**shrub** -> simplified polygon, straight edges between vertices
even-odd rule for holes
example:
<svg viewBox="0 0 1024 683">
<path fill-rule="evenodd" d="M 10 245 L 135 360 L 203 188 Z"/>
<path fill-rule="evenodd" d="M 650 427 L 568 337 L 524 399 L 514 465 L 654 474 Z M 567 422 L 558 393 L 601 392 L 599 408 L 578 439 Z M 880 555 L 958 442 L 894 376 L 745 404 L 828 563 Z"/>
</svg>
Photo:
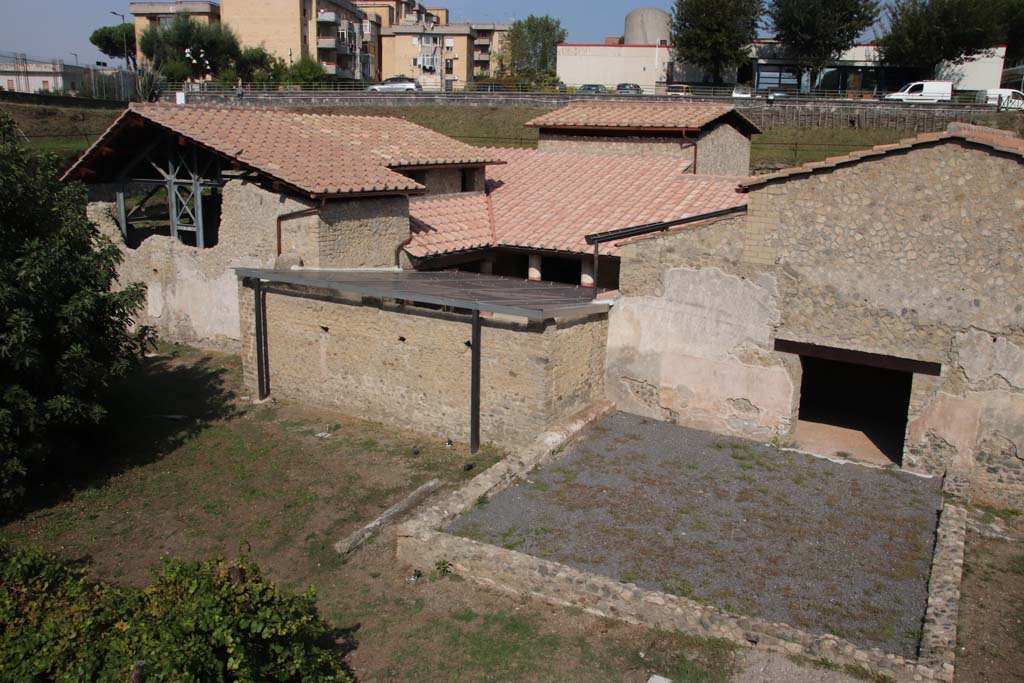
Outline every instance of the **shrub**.
<svg viewBox="0 0 1024 683">
<path fill-rule="evenodd" d="M 153 334 L 144 326 L 131 331 L 135 315 L 145 301 L 144 285 L 127 283 L 113 292 L 122 252 L 85 217 L 86 195 L 81 185 L 60 182 L 55 156 L 30 154 L 21 144 L 13 118 L 0 111 L 0 239 L 0 470 L 0 515 L 21 496 L 25 474 L 51 475 L 70 463 L 76 465 L 85 427 L 97 425 L 105 414 L 102 394 L 113 382 L 133 369 Z"/>
<path fill-rule="evenodd" d="M 149 682 L 160 681 L 232 682 L 297 681 L 304 683 L 351 683 L 341 651 L 334 643 L 332 628 L 316 614 L 313 588 L 301 595 L 286 595 L 264 579 L 257 565 L 245 559 L 232 564 L 220 559 L 189 563 L 165 560 L 154 574 L 154 582 L 143 591 L 87 581 L 87 567 L 71 565 L 35 551 L 11 551 L 0 547 L 0 670 L 9 681 L 89 681 L 122 683 L 132 677 Z"/>
</svg>

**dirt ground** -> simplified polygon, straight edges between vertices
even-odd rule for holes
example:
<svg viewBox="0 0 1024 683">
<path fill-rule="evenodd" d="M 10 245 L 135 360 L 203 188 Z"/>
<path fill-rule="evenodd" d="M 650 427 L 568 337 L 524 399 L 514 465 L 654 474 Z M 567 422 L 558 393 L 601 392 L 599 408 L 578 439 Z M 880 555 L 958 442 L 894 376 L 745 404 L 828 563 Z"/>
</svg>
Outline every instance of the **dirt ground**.
<svg viewBox="0 0 1024 683">
<path fill-rule="evenodd" d="M 435 475 L 452 487 L 493 463 L 502 453 L 488 448 L 471 457 L 462 443 L 449 448 L 440 440 L 297 405 L 273 404 L 254 406 L 241 385 L 238 357 L 167 346 L 164 357 L 151 359 L 144 370 L 118 390 L 113 404 L 108 443 L 97 444 L 97 459 L 90 462 L 87 475 L 34 489 L 34 508 L 0 528 L 0 541 L 16 545 L 36 545 L 70 559 L 88 559 L 100 579 L 135 585 L 148 583 L 150 570 L 164 555 L 187 559 L 248 552 L 279 584 L 295 590 L 315 585 L 320 610 L 337 628 L 352 630 L 358 647 L 347 658 L 361 682 L 421 681 L 644 681 L 655 671 L 676 681 L 724 681 L 742 666 L 742 656 L 729 644 L 652 631 L 487 592 L 454 576 L 440 576 L 428 566 L 419 580 L 410 581 L 412 570 L 395 564 L 393 535 L 386 532 L 342 563 L 330 546 Z"/>
<path fill-rule="evenodd" d="M 958 628 L 958 645 L 956 679 L 957 683 L 1007 683 L 1024 681 L 1024 542 L 1024 519 L 1019 512 L 981 509 L 975 516 L 983 521 L 1001 520 L 1007 528 L 1008 540 L 985 535 L 973 530 L 968 532 Z"/>
<path fill-rule="evenodd" d="M 70 559 L 89 559 L 98 578 L 135 585 L 148 583 L 150 570 L 163 555 L 186 559 L 249 552 L 279 584 L 294 589 L 316 586 L 320 611 L 339 629 L 351 630 L 358 646 L 346 657 L 361 683 L 502 681 L 643 683 L 654 673 L 682 682 L 791 683 L 845 683 L 866 677 L 859 671 L 836 672 L 815 664 L 737 649 L 727 643 L 650 630 L 487 591 L 456 576 L 440 576 L 433 567 L 423 567 L 420 579 L 394 561 L 394 537 L 389 529 L 341 563 L 330 545 L 435 475 L 453 487 L 502 456 L 493 448 L 471 458 L 461 443 L 448 448 L 437 439 L 302 406 L 281 403 L 255 406 L 241 386 L 239 358 L 180 347 L 166 347 L 114 395 L 108 436 L 97 443 L 85 470 L 33 489 L 33 507 L 0 527 L 0 542 L 39 546 Z M 1015 544 L 995 545 L 990 565 L 1006 566 L 993 590 L 974 580 L 983 573 L 969 555 L 966 605 L 983 605 L 966 611 L 962 681 L 1021 681 L 1021 650 L 1009 654 L 1007 637 L 992 636 L 993 653 L 974 655 L 976 648 L 987 653 L 989 629 L 1020 630 L 1019 611 L 991 596 L 1021 595 Z M 1017 671 L 997 677 L 992 671 Z"/>
</svg>

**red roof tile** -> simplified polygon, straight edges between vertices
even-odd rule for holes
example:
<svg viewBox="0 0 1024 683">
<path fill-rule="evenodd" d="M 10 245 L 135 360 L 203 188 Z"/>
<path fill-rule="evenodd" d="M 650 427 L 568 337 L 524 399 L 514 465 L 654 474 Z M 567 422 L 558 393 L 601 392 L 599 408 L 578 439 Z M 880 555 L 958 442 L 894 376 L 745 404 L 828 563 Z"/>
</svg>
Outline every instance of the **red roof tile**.
<svg viewBox="0 0 1024 683">
<path fill-rule="evenodd" d="M 969 124 L 952 123 L 946 131 L 924 133 L 895 143 L 874 146 L 868 149 L 855 151 L 845 155 L 832 157 L 820 162 L 813 162 L 748 179 L 740 184 L 746 188 L 757 187 L 776 180 L 809 174 L 817 170 L 828 169 L 867 158 L 878 157 L 900 150 L 906 150 L 920 145 L 952 140 L 962 140 L 987 147 L 994 151 L 1017 155 L 1024 159 L 1024 138 L 1018 137 L 1011 132 Z"/>
<path fill-rule="evenodd" d="M 736 111 L 731 105 L 725 104 L 686 102 L 642 102 L 610 100 L 577 102 L 530 120 L 525 125 L 534 127 L 642 129 L 698 130 L 724 117 L 729 117 L 746 133 L 750 134 L 759 132 L 755 125 Z"/>
<path fill-rule="evenodd" d="M 159 125 L 308 194 L 327 196 L 353 193 L 390 191 L 409 192 L 423 189 L 421 185 L 389 168 L 439 165 L 493 163 L 499 160 L 498 156 L 397 118 L 301 114 L 272 109 L 161 105 L 131 105 L 130 107 L 64 176 L 70 178 L 77 177 L 104 145 L 115 142 L 120 128 L 135 117 Z"/>
<path fill-rule="evenodd" d="M 685 173 L 686 161 L 672 158 L 646 158 L 516 149 L 498 149 L 509 164 L 489 169 L 490 200 L 493 208 L 492 239 L 486 243 L 487 198 L 482 194 L 416 199 L 410 204 L 414 235 L 407 249 L 412 256 L 421 257 L 489 245 L 508 246 L 580 253 L 593 251 L 584 239 L 585 235 L 620 228 L 689 217 L 746 204 L 746 197 L 736 187 L 746 177 L 694 175 Z M 602 246 L 602 253 L 617 254 L 615 245 Z"/>
</svg>

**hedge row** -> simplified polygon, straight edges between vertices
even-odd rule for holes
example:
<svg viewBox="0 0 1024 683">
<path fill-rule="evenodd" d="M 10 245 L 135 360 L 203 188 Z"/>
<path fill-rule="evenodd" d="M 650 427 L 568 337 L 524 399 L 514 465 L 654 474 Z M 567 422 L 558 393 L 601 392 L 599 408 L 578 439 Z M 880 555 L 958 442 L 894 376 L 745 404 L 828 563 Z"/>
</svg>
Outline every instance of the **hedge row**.
<svg viewBox="0 0 1024 683">
<path fill-rule="evenodd" d="M 232 564 L 219 559 L 193 563 L 165 560 L 155 572 L 153 584 L 141 590 L 88 581 L 88 568 L 69 564 L 35 551 L 12 551 L 0 546 L 0 679 L 15 681 L 92 681 L 117 683 L 149 681 L 241 682 L 286 681 L 351 683 L 331 626 L 316 614 L 313 588 L 301 595 L 284 594 L 262 577 L 258 566 L 244 559 Z"/>
</svg>

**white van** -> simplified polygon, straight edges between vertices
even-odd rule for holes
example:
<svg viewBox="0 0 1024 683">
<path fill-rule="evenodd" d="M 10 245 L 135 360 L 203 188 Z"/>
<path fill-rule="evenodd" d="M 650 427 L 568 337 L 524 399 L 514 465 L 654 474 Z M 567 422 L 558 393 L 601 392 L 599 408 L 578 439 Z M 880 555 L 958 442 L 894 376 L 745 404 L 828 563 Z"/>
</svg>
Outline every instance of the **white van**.
<svg viewBox="0 0 1024 683">
<path fill-rule="evenodd" d="M 976 96 L 976 103 L 980 104 L 995 105 L 1000 105 L 1004 108 L 1009 109 L 1024 109 L 1024 91 L 1002 88 L 1000 89 L 987 89 L 978 92 Z"/>
<path fill-rule="evenodd" d="M 953 81 L 918 81 L 907 84 L 897 92 L 885 96 L 884 100 L 908 102 L 925 102 L 932 103 L 942 101 L 951 101 L 953 92 Z"/>
</svg>

